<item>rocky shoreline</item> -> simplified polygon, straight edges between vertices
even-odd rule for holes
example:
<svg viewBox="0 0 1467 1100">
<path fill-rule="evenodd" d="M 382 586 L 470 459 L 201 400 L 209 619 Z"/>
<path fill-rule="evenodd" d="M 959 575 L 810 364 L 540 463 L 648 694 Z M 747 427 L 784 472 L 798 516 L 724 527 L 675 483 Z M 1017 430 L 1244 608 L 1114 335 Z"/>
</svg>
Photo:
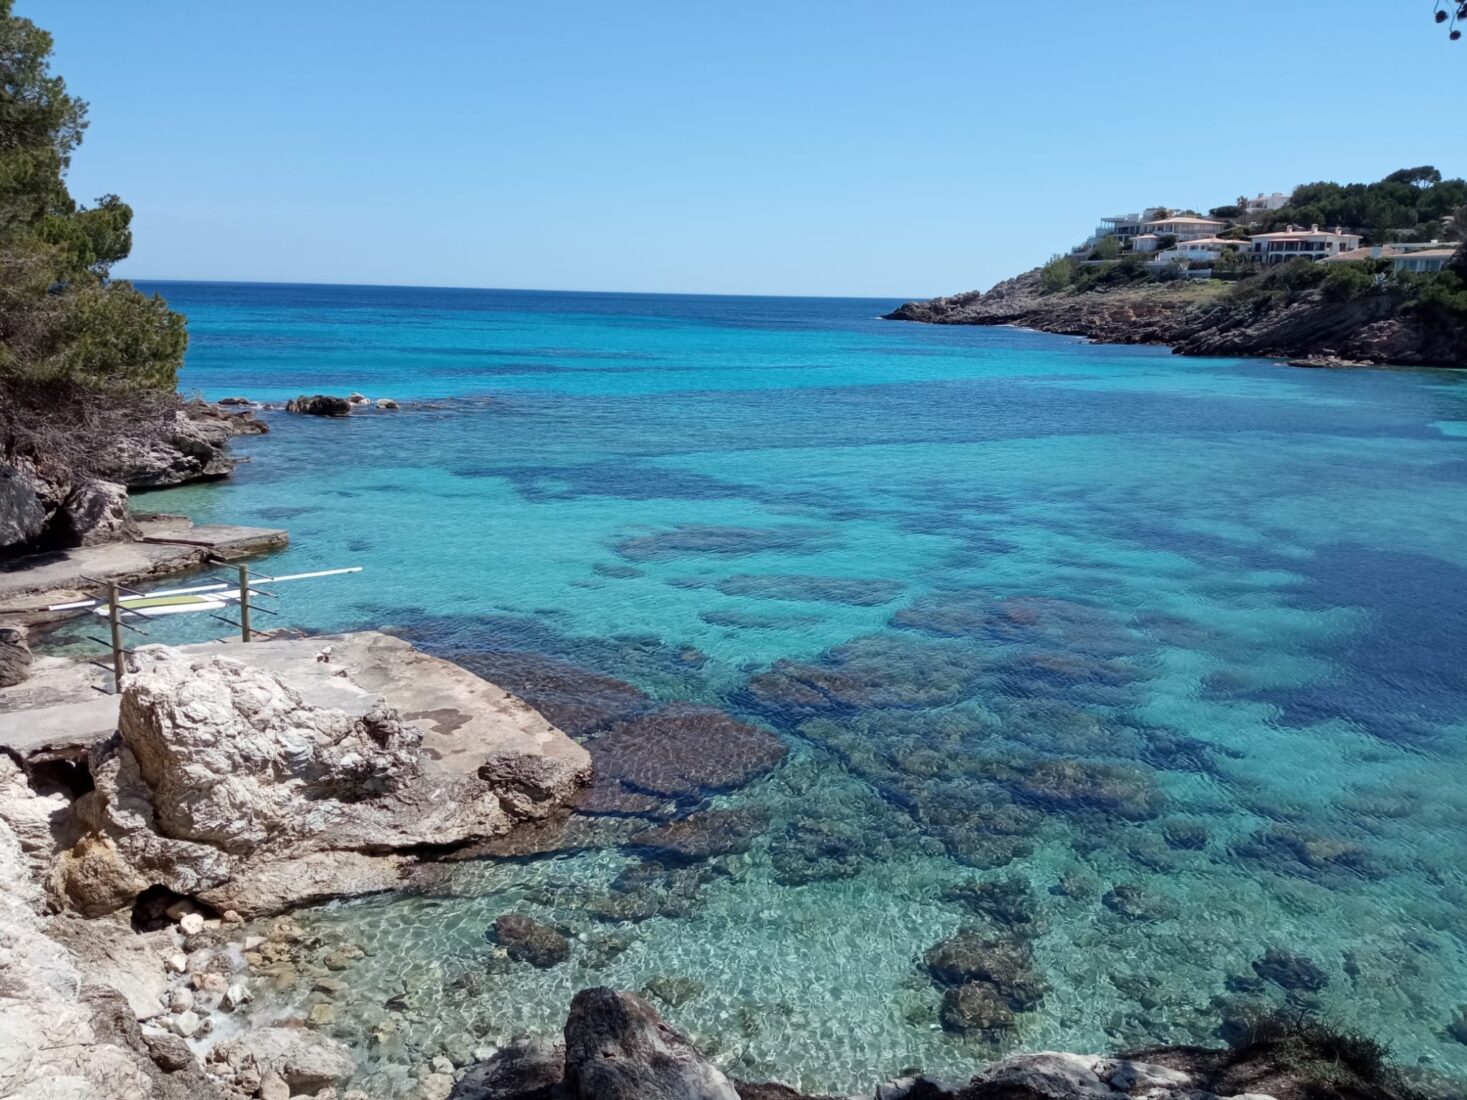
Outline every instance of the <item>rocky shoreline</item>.
<svg viewBox="0 0 1467 1100">
<path fill-rule="evenodd" d="M 989 289 L 907 303 L 886 315 L 884 319 L 948 325 L 1010 325 L 1058 334 L 1080 336 L 1102 344 L 1169 345 L 1177 355 L 1301 359 L 1311 366 L 1387 365 L 1446 367 L 1467 367 L 1461 331 L 1429 323 L 1419 314 L 1401 309 L 1401 302 L 1389 292 L 1336 302 L 1317 289 L 1286 301 L 1270 296 L 1232 298 L 1224 285 L 1183 281 L 1045 293 L 1038 268 Z"/>
</svg>

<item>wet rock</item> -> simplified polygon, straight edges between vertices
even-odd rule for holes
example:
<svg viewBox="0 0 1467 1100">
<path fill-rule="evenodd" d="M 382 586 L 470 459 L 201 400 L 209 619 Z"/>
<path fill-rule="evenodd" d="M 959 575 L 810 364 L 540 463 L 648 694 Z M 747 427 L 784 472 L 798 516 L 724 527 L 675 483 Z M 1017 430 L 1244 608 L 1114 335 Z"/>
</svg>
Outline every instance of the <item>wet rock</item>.
<svg viewBox="0 0 1467 1100">
<path fill-rule="evenodd" d="M 1289 991 L 1319 992 L 1329 984 L 1329 975 L 1308 957 L 1270 947 L 1261 958 L 1253 961 L 1252 966 L 1258 977 L 1276 984 Z"/>
<path fill-rule="evenodd" d="M 33 658 L 26 641 L 26 632 L 22 627 L 0 625 L 0 688 L 13 686 L 26 680 L 29 676 Z"/>
<path fill-rule="evenodd" d="M 624 721 L 653 709 L 655 702 L 639 689 L 626 682 L 541 654 L 516 651 L 455 652 L 452 657 L 455 663 L 498 685 L 527 703 L 558 728 L 577 739 L 585 739 L 620 721 Z"/>
<path fill-rule="evenodd" d="M 942 894 L 944 900 L 958 903 L 976 914 L 982 915 L 1017 934 L 1032 935 L 1036 931 L 1038 922 L 1038 902 L 1029 881 L 1018 878 L 983 882 L 969 882 L 948 888 Z"/>
<path fill-rule="evenodd" d="M 307 415 L 330 417 L 348 416 L 351 412 L 353 402 L 348 398 L 318 394 L 313 395 L 302 395 L 287 402 L 285 406 L 285 412 Z"/>
<path fill-rule="evenodd" d="M 745 575 L 730 576 L 715 586 L 724 594 L 751 598 L 836 603 L 857 606 L 878 606 L 896 599 L 906 587 L 903 583 L 887 580 L 798 575 Z"/>
<path fill-rule="evenodd" d="M 705 988 L 704 983 L 695 979 L 683 976 L 657 976 L 648 980 L 643 987 L 642 991 L 644 995 L 654 998 L 671 1007 L 677 1007 L 701 995 Z"/>
<path fill-rule="evenodd" d="M 739 1100 L 732 1083 L 694 1048 L 687 1038 L 662 1021 L 650 1004 L 638 997 L 604 988 L 582 990 L 573 1000 L 565 1028 L 565 1086 L 572 1096 L 590 1100 L 648 1100 L 654 1096 L 673 1100 Z"/>
<path fill-rule="evenodd" d="M 185 1039 L 175 1033 L 164 1031 L 144 1031 L 143 1038 L 149 1054 L 155 1064 L 163 1071 L 169 1073 L 177 1072 L 197 1065 L 197 1060 Z"/>
<path fill-rule="evenodd" d="M 565 1067 L 565 1047 L 562 1041 L 522 1038 L 513 1040 L 504 1046 L 487 1061 L 470 1067 L 455 1085 L 448 1100 L 559 1100 L 563 1095 L 560 1089 Z"/>
<path fill-rule="evenodd" d="M 626 538 L 616 544 L 615 551 L 620 556 L 634 562 L 665 560 L 688 556 L 705 555 L 728 557 L 744 556 L 770 551 L 790 553 L 815 553 L 829 544 L 829 534 L 821 528 L 794 526 L 755 528 L 712 525 L 684 524 L 656 534 Z"/>
<path fill-rule="evenodd" d="M 1106 908 L 1128 920 L 1147 922 L 1172 919 L 1178 916 L 1180 911 L 1177 903 L 1163 896 L 1152 894 L 1132 884 L 1119 884 L 1103 895 L 1102 901 Z"/>
<path fill-rule="evenodd" d="M 768 813 L 756 808 L 738 808 L 702 811 L 681 819 L 634 834 L 630 839 L 631 844 L 654 850 L 660 857 L 687 861 L 704 860 L 714 856 L 745 852 L 767 824 Z"/>
<path fill-rule="evenodd" d="M 504 914 L 496 919 L 493 932 L 495 941 L 507 951 L 511 959 L 530 963 L 537 968 L 546 969 L 566 961 L 571 956 L 570 944 L 566 936 L 547 925 L 521 914 Z"/>
<path fill-rule="evenodd" d="M 688 797 L 737 788 L 778 765 L 788 752 L 782 742 L 771 733 L 736 721 L 717 709 L 687 704 L 676 704 L 618 724 L 588 745 L 597 775 L 638 793 L 668 797 Z"/>
<path fill-rule="evenodd" d="M 1014 1010 L 1024 1010 L 1037 1005 L 1047 990 L 1046 983 L 1032 970 L 1032 957 L 1027 944 L 1021 941 L 986 935 L 965 929 L 928 949 L 924 956 L 924 963 L 933 980 L 942 986 L 955 988 L 974 983 L 985 983 L 1003 996 Z"/>
<path fill-rule="evenodd" d="M 942 1027 L 952 1031 L 994 1033 L 1015 1027 L 1015 1016 L 1008 999 L 993 986 L 984 982 L 972 982 L 945 989 L 940 1012 Z"/>
<path fill-rule="evenodd" d="M 65 547 L 83 547 L 112 542 L 138 539 L 140 532 L 131 515 L 126 487 L 115 482 L 91 479 L 78 482 L 62 503 L 58 519 L 57 539 Z"/>
</svg>

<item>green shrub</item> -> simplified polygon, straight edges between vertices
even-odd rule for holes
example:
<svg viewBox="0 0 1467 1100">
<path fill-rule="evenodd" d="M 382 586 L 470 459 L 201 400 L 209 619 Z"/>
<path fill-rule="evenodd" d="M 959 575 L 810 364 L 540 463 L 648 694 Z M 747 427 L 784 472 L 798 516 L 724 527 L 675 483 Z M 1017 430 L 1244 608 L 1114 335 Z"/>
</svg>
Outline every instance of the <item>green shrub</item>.
<svg viewBox="0 0 1467 1100">
<path fill-rule="evenodd" d="M 1073 283 L 1078 265 L 1071 257 L 1058 255 L 1041 268 L 1040 282 L 1045 293 L 1054 293 L 1065 289 Z"/>
</svg>

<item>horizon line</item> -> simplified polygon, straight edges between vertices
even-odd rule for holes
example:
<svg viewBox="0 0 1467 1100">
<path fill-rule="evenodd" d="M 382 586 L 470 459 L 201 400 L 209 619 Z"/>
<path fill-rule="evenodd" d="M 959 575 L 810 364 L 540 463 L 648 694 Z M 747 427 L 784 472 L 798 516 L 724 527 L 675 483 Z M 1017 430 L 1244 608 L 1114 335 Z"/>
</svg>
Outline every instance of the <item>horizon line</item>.
<svg viewBox="0 0 1467 1100">
<path fill-rule="evenodd" d="M 156 277 L 152 276 L 123 276 L 115 280 L 136 283 L 160 283 L 232 286 L 321 287 L 354 287 L 368 289 L 415 289 L 455 291 L 536 294 L 614 295 L 638 297 L 672 297 L 827 300 L 860 301 L 921 301 L 936 295 L 880 295 L 782 294 L 757 294 L 753 293 L 614 290 L 472 286 L 455 286 L 431 284 L 351 282 L 318 282 L 294 280 L 213 279 Z"/>
</svg>

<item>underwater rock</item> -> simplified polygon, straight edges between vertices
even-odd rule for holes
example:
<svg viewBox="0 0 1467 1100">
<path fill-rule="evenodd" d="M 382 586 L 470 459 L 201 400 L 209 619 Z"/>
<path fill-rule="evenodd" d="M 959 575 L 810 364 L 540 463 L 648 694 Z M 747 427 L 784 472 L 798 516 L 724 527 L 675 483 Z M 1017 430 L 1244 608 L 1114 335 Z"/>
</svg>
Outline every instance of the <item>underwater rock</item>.
<svg viewBox="0 0 1467 1100">
<path fill-rule="evenodd" d="M 1132 884 L 1119 884 L 1103 895 L 1102 901 L 1106 908 L 1128 920 L 1151 922 L 1176 918 L 1180 912 L 1179 906 L 1169 898 L 1149 893 Z"/>
<path fill-rule="evenodd" d="M 1018 934 L 1031 935 L 1038 929 L 1038 901 L 1029 881 L 1019 878 L 984 882 L 972 881 L 947 888 L 942 895 L 944 900 L 960 904 L 976 914 L 982 915 Z"/>
<path fill-rule="evenodd" d="M 1384 873 L 1373 856 L 1357 843 L 1341 838 L 1326 836 L 1297 826 L 1274 826 L 1259 831 L 1237 844 L 1234 850 L 1239 856 L 1256 860 L 1271 866 L 1282 873 L 1316 879 L 1335 874 L 1376 878 Z"/>
<path fill-rule="evenodd" d="M 610 893 L 579 899 L 579 906 L 599 919 L 608 922 L 638 922 L 660 916 L 674 918 L 687 916 L 696 908 L 702 888 L 713 878 L 714 872 L 707 864 L 667 865 L 655 859 L 631 864 L 612 879 Z"/>
<path fill-rule="evenodd" d="M 890 635 L 867 635 L 830 649 L 817 662 L 777 661 L 770 669 L 753 677 L 745 687 L 746 698 L 757 708 L 782 717 L 885 707 L 937 707 L 961 701 L 975 693 L 988 666 L 982 651 L 953 643 L 924 641 Z"/>
<path fill-rule="evenodd" d="M 703 982 L 684 976 L 655 976 L 645 983 L 642 990 L 644 995 L 653 997 L 671 1007 L 677 1007 L 701 995 L 706 988 Z"/>
<path fill-rule="evenodd" d="M 1017 802 L 1061 810 L 1094 810 L 1132 820 L 1142 820 L 1158 816 L 1165 798 L 1145 773 L 1135 768 L 1069 759 L 1052 759 L 1030 764 L 1026 763 L 999 769 L 995 777 L 1008 785 Z"/>
<path fill-rule="evenodd" d="M 805 526 L 762 528 L 693 524 L 683 524 L 666 531 L 623 539 L 613 547 L 619 556 L 634 562 L 658 561 L 688 556 L 705 555 L 735 557 L 771 551 L 790 553 L 815 553 L 829 546 L 830 534 L 823 529 Z"/>
<path fill-rule="evenodd" d="M 505 914 L 496 918 L 493 930 L 494 941 L 505 948 L 511 960 L 526 962 L 539 969 L 547 969 L 566 961 L 571 955 L 570 943 L 565 935 L 543 923 L 521 914 Z"/>
<path fill-rule="evenodd" d="M 718 709 L 688 704 L 674 704 L 618 724 L 588 744 L 597 774 L 635 792 L 673 798 L 696 796 L 737 788 L 778 765 L 788 752 L 782 742 L 770 732 L 736 721 Z"/>
<path fill-rule="evenodd" d="M 1206 848 L 1209 840 L 1208 830 L 1198 822 L 1183 819 L 1166 822 L 1163 826 L 1163 836 L 1167 844 L 1176 850 L 1202 850 Z"/>
<path fill-rule="evenodd" d="M 706 810 L 635 834 L 629 839 L 629 844 L 652 849 L 662 857 L 688 861 L 703 860 L 716 856 L 747 851 L 753 839 L 763 831 L 768 821 L 768 813 L 756 807 Z"/>
<path fill-rule="evenodd" d="M 944 992 L 940 1012 L 940 1021 L 945 1029 L 961 1032 L 993 1032 L 1007 1030 L 1015 1026 L 1015 1017 L 1008 1000 L 993 986 L 985 982 L 970 982 L 960 986 L 947 988 Z"/>
<path fill-rule="evenodd" d="M 612 725 L 653 709 L 655 702 L 639 689 L 624 681 L 551 657 L 533 652 L 503 650 L 454 653 L 451 658 L 455 663 L 496 684 L 530 705 L 552 724 L 573 738 L 582 740 Z"/>
<path fill-rule="evenodd" d="M 956 988 L 972 983 L 985 983 L 1005 997 L 1012 1008 L 1022 1010 L 1036 1006 L 1047 991 L 1047 984 L 1032 969 L 1032 958 L 1029 947 L 1024 941 L 987 935 L 971 930 L 963 930 L 931 947 L 924 955 L 924 964 L 935 982 L 942 986 Z"/>
<path fill-rule="evenodd" d="M 1272 947 L 1267 950 L 1262 958 L 1253 961 L 1252 968 L 1259 977 L 1291 991 L 1318 992 L 1329 984 L 1329 975 L 1308 957 Z"/>
<path fill-rule="evenodd" d="M 565 1026 L 565 1088 L 570 1095 L 585 1100 L 641 1100 L 662 1096 L 668 1100 L 740 1100 L 733 1084 L 690 1043 L 687 1038 L 664 1022 L 647 1002 L 640 997 L 604 988 L 585 989 L 575 995 Z"/>
<path fill-rule="evenodd" d="M 1453 1020 L 1447 1026 L 1444 1033 L 1449 1038 L 1459 1043 L 1467 1045 L 1467 1006 L 1462 1006 Z"/>
<path fill-rule="evenodd" d="M 715 585 L 719 591 L 727 595 L 764 599 L 837 603 L 863 607 L 878 606 L 896 599 L 906 587 L 903 583 L 889 580 L 799 575 L 757 575 L 744 574 L 728 577 Z"/>
<path fill-rule="evenodd" d="M 851 877 L 860 872 L 867 862 L 864 850 L 868 839 L 861 827 L 853 823 L 817 819 L 809 821 L 797 820 L 789 822 L 771 842 L 770 855 L 776 881 L 785 885 L 803 885 L 813 882 Z"/>
</svg>

